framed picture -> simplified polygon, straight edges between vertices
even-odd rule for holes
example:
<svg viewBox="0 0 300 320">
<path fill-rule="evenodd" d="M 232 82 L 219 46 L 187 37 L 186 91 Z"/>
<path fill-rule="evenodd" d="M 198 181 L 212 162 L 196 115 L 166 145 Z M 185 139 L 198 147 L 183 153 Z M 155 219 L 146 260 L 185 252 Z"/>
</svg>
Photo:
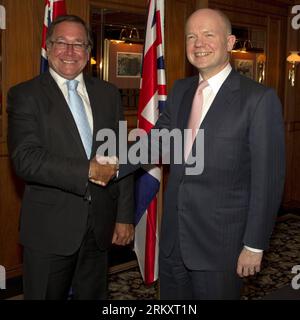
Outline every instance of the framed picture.
<svg viewBox="0 0 300 320">
<path fill-rule="evenodd" d="M 142 60 L 142 54 L 140 53 L 124 52 L 117 52 L 117 63 L 116 61 L 117 68 L 116 73 L 116 77 L 123 78 L 121 77 L 132 78 L 140 78 L 141 76 Z"/>
<path fill-rule="evenodd" d="M 231 55 L 231 62 L 232 66 L 235 70 L 241 74 L 254 80 L 258 80 L 256 78 L 256 54 L 252 52 L 232 52 Z"/>
<path fill-rule="evenodd" d="M 143 45 L 141 44 L 130 44 L 114 40 L 105 39 L 104 44 L 103 78 L 103 79 L 112 83 L 116 85 L 120 89 L 139 89 L 140 85 L 142 63 Z"/>
<path fill-rule="evenodd" d="M 245 76 L 250 77 L 248 78 L 254 79 L 254 67 L 253 60 L 247 59 L 235 59 L 234 62 L 234 66 L 236 71 Z"/>
</svg>

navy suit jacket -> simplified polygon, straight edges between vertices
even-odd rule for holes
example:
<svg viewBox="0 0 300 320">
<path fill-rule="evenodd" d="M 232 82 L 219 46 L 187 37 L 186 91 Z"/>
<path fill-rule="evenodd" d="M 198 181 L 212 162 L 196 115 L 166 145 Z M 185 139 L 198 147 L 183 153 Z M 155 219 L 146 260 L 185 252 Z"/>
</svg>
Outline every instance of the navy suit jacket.
<svg viewBox="0 0 300 320">
<path fill-rule="evenodd" d="M 179 239 L 183 259 L 186 266 L 193 270 L 235 270 L 239 255 L 244 245 L 261 249 L 267 248 L 281 200 L 284 185 L 285 167 L 284 129 L 281 104 L 273 89 L 268 88 L 241 75 L 232 70 L 221 87 L 202 123 L 200 128 L 204 130 L 204 171 L 198 175 L 185 175 L 186 164 L 171 164 L 165 196 L 161 230 L 160 248 L 166 255 L 170 254 L 176 240 Z M 186 128 L 194 94 L 199 81 L 199 76 L 176 81 L 168 97 L 167 106 L 154 128 L 163 129 Z M 120 165 L 120 177 L 133 170 L 134 166 Z"/>
<path fill-rule="evenodd" d="M 89 161 L 86 156 L 77 127 L 70 110 L 61 91 L 48 71 L 40 76 L 11 88 L 8 94 L 8 144 L 11 157 L 16 173 L 26 182 L 21 211 L 20 237 L 23 245 L 45 252 L 66 255 L 74 253 L 79 247 L 86 231 L 88 213 L 92 216 L 97 243 L 101 249 L 107 249 L 111 243 L 114 226 L 116 221 L 122 223 L 133 223 L 134 217 L 133 184 L 131 175 L 118 182 L 112 182 L 105 188 L 89 183 L 88 179 Z M 94 134 L 93 138 L 92 157 L 94 156 L 99 145 L 95 138 L 99 129 L 110 128 L 118 134 L 118 123 L 123 117 L 119 93 L 116 87 L 106 82 L 93 78 L 85 76 L 85 83 L 89 98 L 93 116 Z"/>
</svg>

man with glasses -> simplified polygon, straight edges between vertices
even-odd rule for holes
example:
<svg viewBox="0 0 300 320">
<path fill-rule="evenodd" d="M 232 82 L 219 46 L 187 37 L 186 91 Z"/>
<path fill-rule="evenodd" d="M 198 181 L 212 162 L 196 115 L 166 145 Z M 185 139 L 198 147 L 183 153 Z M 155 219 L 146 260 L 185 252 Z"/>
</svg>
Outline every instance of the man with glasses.
<svg viewBox="0 0 300 320">
<path fill-rule="evenodd" d="M 47 51 L 49 66 L 49 71 L 31 80 L 13 87 L 8 94 L 8 137 L 10 154 L 16 172 L 26 183 L 21 211 L 20 238 L 24 248 L 23 274 L 25 299 L 67 299 L 71 286 L 75 299 L 105 299 L 107 295 L 107 254 L 110 244 L 127 245 L 133 240 L 133 184 L 132 177 L 126 178 L 118 182 L 111 182 L 105 187 L 94 184 L 94 180 L 104 181 L 116 172 L 114 167 L 108 164 L 101 167 L 94 158 L 98 145 L 95 138 L 97 132 L 104 127 L 117 131 L 119 120 L 124 119 L 118 90 L 112 85 L 103 81 L 85 76 L 82 72 L 89 60 L 92 43 L 86 23 L 77 16 L 68 15 L 59 17 L 51 24 L 47 36 Z"/>
</svg>

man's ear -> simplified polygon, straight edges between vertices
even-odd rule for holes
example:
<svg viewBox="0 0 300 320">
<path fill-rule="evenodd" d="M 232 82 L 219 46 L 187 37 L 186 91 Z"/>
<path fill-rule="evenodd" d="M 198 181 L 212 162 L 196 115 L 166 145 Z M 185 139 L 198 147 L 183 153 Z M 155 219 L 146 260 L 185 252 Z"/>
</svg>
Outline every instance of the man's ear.
<svg viewBox="0 0 300 320">
<path fill-rule="evenodd" d="M 233 48 L 236 41 L 236 37 L 233 35 L 228 35 L 227 38 L 227 49 L 229 53 Z"/>
</svg>

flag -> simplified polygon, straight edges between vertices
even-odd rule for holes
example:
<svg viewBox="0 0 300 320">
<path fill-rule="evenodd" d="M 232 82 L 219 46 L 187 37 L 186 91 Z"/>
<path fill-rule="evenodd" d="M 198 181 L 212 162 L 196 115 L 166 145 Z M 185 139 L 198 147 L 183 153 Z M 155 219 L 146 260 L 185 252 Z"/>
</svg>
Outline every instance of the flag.
<svg viewBox="0 0 300 320">
<path fill-rule="evenodd" d="M 148 10 L 148 14 L 145 41 L 140 93 L 138 109 L 138 127 L 148 132 L 155 124 L 166 102 L 166 85 L 164 65 L 164 0 L 150 0 Z M 155 166 L 138 177 L 136 184 L 135 196 L 136 202 L 136 224 L 134 249 L 136 253 L 141 273 L 145 283 L 149 284 L 158 279 L 158 242 L 159 238 L 157 220 L 157 194 L 159 190 L 161 177 L 161 167 Z"/>
<path fill-rule="evenodd" d="M 45 10 L 43 26 L 42 37 L 41 61 L 40 68 L 40 73 L 47 71 L 48 67 L 48 62 L 46 52 L 46 36 L 48 28 L 52 22 L 57 16 L 64 15 L 66 14 L 66 9 L 65 0 L 45 0 Z"/>
</svg>

